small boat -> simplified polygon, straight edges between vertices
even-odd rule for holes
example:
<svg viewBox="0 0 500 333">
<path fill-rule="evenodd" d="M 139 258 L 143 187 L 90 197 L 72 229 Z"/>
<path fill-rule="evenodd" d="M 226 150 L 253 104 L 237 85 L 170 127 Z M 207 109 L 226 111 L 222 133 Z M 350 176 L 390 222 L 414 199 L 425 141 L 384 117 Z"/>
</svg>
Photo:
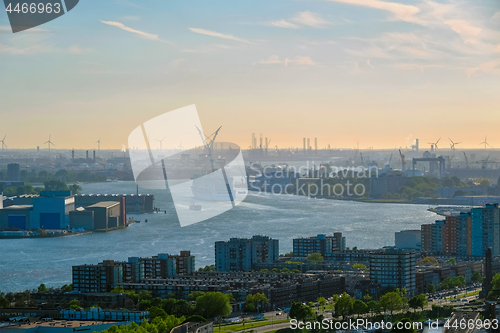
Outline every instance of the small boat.
<svg viewBox="0 0 500 333">
<path fill-rule="evenodd" d="M 194 203 L 195 202 L 192 202 L 189 207 L 190 210 L 201 211 L 202 209 L 202 205 Z"/>
<path fill-rule="evenodd" d="M 138 220 L 135 220 L 136 223 L 140 223 L 142 221 Z"/>
</svg>

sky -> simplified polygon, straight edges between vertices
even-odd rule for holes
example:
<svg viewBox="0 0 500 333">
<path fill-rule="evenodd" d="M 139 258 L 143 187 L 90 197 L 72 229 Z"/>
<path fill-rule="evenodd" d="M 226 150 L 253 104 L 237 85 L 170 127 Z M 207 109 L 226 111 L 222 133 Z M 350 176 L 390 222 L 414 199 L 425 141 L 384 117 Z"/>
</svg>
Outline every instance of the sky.
<svg viewBox="0 0 500 333">
<path fill-rule="evenodd" d="M 246 149 L 250 146 L 252 132 L 271 139 L 270 147 L 302 147 L 302 137 L 318 138 L 318 147 L 369 148 L 409 147 L 417 137 L 423 148 L 441 138 L 440 147 L 449 147 L 449 138 L 461 143 L 458 148 L 479 148 L 486 135 L 491 147 L 500 148 L 500 1 L 496 0 L 408 0 L 404 1 L 362 0 L 186 1 L 82 0 L 71 12 L 41 26 L 13 34 L 6 13 L 0 10 L 0 139 L 7 135 L 5 142 L 9 148 L 31 148 L 43 145 L 50 135 L 55 148 L 93 149 L 101 139 L 101 149 L 115 149 L 127 144 L 128 135 L 140 124 L 163 113 L 192 104 L 196 105 L 205 132 L 211 133 L 221 125 L 220 140 L 233 142 Z M 164 149 L 179 146 L 178 142 L 163 142 Z"/>
</svg>

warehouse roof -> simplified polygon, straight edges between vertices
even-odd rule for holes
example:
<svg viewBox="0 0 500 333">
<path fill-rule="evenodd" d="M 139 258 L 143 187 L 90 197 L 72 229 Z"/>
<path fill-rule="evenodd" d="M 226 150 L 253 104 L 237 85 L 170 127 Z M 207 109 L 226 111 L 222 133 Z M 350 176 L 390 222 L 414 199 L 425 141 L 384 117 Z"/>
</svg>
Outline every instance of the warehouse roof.
<svg viewBox="0 0 500 333">
<path fill-rule="evenodd" d="M 104 202 L 99 202 L 90 206 L 86 207 L 89 208 L 99 207 L 106 208 L 113 207 L 113 206 L 121 204 L 117 201 L 102 201 Z"/>
</svg>

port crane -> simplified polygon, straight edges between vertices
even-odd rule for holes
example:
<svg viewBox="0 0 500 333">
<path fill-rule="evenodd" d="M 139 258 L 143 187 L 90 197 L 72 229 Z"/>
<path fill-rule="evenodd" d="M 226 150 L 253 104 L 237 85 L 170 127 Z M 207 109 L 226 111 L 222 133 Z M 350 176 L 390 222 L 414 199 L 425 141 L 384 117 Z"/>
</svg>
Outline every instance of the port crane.
<svg viewBox="0 0 500 333">
<path fill-rule="evenodd" d="M 466 168 L 469 169 L 469 163 L 468 158 L 465 152 L 463 152 L 465 159 L 466 164 Z"/>
<path fill-rule="evenodd" d="M 405 155 L 402 153 L 400 149 L 399 148 L 399 152 L 402 164 L 402 170 L 404 173 L 406 163 L 405 159 Z"/>
</svg>

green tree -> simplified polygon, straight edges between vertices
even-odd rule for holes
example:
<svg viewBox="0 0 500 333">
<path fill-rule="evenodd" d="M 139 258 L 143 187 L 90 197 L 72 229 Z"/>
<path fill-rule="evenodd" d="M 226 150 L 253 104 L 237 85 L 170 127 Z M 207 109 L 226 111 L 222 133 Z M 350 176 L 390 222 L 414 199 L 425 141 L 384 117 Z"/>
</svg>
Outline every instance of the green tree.
<svg viewBox="0 0 500 333">
<path fill-rule="evenodd" d="M 428 284 L 426 287 L 427 294 L 428 293 L 434 293 L 436 292 L 436 288 L 434 284 Z"/>
<path fill-rule="evenodd" d="M 321 308 L 322 306 L 324 311 L 324 308 L 327 302 L 326 303 L 326 298 L 324 297 L 319 297 L 317 300 L 318 303 Z"/>
<path fill-rule="evenodd" d="M 232 309 L 231 310 L 230 300 L 233 295 L 227 295 L 223 293 L 219 292 L 208 292 L 203 295 L 197 298 L 196 303 L 196 312 L 206 318 L 213 318 L 221 316 L 226 316 L 230 314 Z"/>
<path fill-rule="evenodd" d="M 352 307 L 352 313 L 358 315 L 358 316 L 363 314 L 368 313 L 368 308 L 367 304 L 360 300 L 355 300 Z"/>
<path fill-rule="evenodd" d="M 473 271 L 471 277 L 471 281 L 475 283 L 482 283 L 484 279 L 480 272 L 478 271 Z"/>
<path fill-rule="evenodd" d="M 45 285 L 45 283 L 44 285 L 43 283 L 39 285 L 37 289 L 39 293 L 43 293 L 48 291 L 48 289 Z"/>
<path fill-rule="evenodd" d="M 452 265 L 455 265 L 457 262 L 455 258 L 451 258 L 447 260 L 446 263 L 448 263 Z"/>
<path fill-rule="evenodd" d="M 0 308 L 7 308 L 10 306 L 10 302 L 1 292 L 0 294 Z"/>
<path fill-rule="evenodd" d="M 119 286 L 117 286 L 110 291 L 112 293 L 122 294 L 125 293 L 125 289 L 124 291 L 123 287 Z"/>
<path fill-rule="evenodd" d="M 79 300 L 75 299 L 72 300 L 68 303 L 70 304 L 68 304 L 71 309 L 77 309 L 81 308 L 81 305 Z"/>
<path fill-rule="evenodd" d="M 402 297 L 401 297 L 399 292 L 390 292 L 383 295 L 380 299 L 380 303 L 382 307 L 385 311 L 389 310 L 392 316 L 394 310 L 398 310 L 402 308 L 403 302 Z"/>
<path fill-rule="evenodd" d="M 359 263 L 355 264 L 353 264 L 352 267 L 354 269 L 367 269 L 367 266 L 363 264 Z"/>
<path fill-rule="evenodd" d="M 247 308 L 249 311 L 253 311 L 258 310 L 268 304 L 268 299 L 265 294 L 257 293 L 255 294 L 248 294 L 246 298 L 246 304 Z"/>
<path fill-rule="evenodd" d="M 335 312 L 337 315 L 341 315 L 345 320 L 351 312 L 352 313 L 353 306 L 355 302 L 353 298 L 349 296 L 345 291 L 339 298 L 337 302 L 335 304 Z"/>
<path fill-rule="evenodd" d="M 152 320 L 158 317 L 162 318 L 163 319 L 167 318 L 168 314 L 163 309 L 159 307 L 154 306 L 147 309 L 150 313 L 150 319 Z"/>
<path fill-rule="evenodd" d="M 323 261 L 323 258 L 320 253 L 310 253 L 306 258 L 306 260 L 311 261 L 313 263 L 317 263 Z"/>
<path fill-rule="evenodd" d="M 294 302 L 291 307 L 290 310 L 290 317 L 299 321 L 305 321 L 313 319 L 314 316 L 313 311 L 310 307 L 306 305 L 299 302 Z"/>
<path fill-rule="evenodd" d="M 379 302 L 372 300 L 367 303 L 368 309 L 369 312 L 373 314 L 379 314 L 381 310 L 381 307 Z"/>
</svg>

